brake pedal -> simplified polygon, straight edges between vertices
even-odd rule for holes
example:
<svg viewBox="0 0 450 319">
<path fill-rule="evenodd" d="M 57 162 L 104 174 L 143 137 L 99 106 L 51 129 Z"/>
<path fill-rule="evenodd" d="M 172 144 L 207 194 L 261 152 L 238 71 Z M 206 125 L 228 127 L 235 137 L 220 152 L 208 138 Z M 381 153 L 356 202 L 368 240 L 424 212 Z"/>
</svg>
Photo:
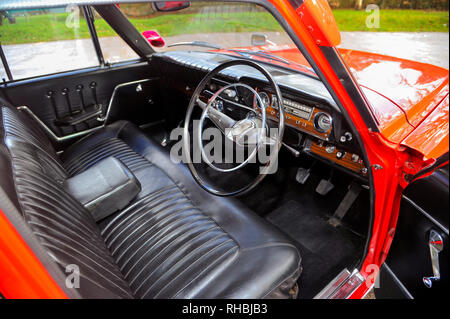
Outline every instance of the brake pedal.
<svg viewBox="0 0 450 319">
<path fill-rule="evenodd" d="M 328 180 L 322 179 L 317 186 L 315 190 L 318 194 L 323 195 L 323 196 L 329 193 L 334 187 L 330 180 Z"/>
<path fill-rule="evenodd" d="M 295 178 L 297 182 L 303 185 L 304 184 L 305 184 L 308 179 L 310 175 L 310 169 L 307 169 L 300 167 L 297 170 L 297 172 Z"/>
<path fill-rule="evenodd" d="M 316 162 L 317 161 L 313 161 L 309 168 L 298 167 L 295 178 L 298 183 L 302 184 L 302 185 L 306 183 L 310 175 L 310 173 Z"/>
</svg>

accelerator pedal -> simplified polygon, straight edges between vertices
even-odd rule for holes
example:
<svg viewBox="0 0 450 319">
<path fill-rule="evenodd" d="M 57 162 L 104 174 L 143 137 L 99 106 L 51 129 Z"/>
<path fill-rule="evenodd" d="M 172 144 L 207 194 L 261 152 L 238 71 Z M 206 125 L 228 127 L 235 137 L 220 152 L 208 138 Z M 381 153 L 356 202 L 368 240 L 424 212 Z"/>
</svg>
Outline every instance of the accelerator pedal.
<svg viewBox="0 0 450 319">
<path fill-rule="evenodd" d="M 361 191 L 362 187 L 357 183 L 356 182 L 352 182 L 349 186 L 348 191 L 341 202 L 333 215 L 329 220 L 329 222 L 332 226 L 336 227 L 340 225 L 341 225 L 342 221 L 346 214 L 353 204 L 359 195 Z"/>
</svg>

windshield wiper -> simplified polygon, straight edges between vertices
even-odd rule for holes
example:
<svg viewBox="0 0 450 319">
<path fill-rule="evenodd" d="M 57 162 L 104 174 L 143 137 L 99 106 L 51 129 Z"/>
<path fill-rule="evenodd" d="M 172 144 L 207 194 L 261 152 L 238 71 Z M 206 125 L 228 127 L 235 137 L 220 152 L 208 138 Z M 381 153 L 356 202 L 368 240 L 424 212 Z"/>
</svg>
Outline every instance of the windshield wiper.
<svg viewBox="0 0 450 319">
<path fill-rule="evenodd" d="M 221 49 L 223 48 L 217 45 L 202 41 L 192 41 L 190 42 L 179 42 L 168 45 L 168 47 L 181 46 L 195 46 L 211 48 L 216 49 Z"/>
</svg>

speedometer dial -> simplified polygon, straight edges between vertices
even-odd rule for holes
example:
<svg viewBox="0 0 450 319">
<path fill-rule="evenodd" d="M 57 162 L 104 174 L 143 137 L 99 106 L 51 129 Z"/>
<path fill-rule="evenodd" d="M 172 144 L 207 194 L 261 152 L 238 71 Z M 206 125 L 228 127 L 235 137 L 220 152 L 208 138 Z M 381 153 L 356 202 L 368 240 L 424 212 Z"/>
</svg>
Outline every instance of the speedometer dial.
<svg viewBox="0 0 450 319">
<path fill-rule="evenodd" d="M 314 116 L 314 126 L 316 130 L 322 133 L 328 132 L 331 129 L 332 125 L 332 119 L 330 115 L 321 111 Z"/>
</svg>

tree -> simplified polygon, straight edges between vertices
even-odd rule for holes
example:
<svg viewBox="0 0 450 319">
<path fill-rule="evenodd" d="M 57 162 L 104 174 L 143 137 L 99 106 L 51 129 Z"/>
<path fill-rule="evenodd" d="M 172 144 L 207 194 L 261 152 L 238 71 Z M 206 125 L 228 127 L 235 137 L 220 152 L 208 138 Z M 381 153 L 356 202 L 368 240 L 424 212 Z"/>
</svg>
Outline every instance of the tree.
<svg viewBox="0 0 450 319">
<path fill-rule="evenodd" d="M 357 10 L 361 10 L 362 9 L 363 1 L 364 0 L 357 0 L 355 5 L 355 9 Z"/>
</svg>

